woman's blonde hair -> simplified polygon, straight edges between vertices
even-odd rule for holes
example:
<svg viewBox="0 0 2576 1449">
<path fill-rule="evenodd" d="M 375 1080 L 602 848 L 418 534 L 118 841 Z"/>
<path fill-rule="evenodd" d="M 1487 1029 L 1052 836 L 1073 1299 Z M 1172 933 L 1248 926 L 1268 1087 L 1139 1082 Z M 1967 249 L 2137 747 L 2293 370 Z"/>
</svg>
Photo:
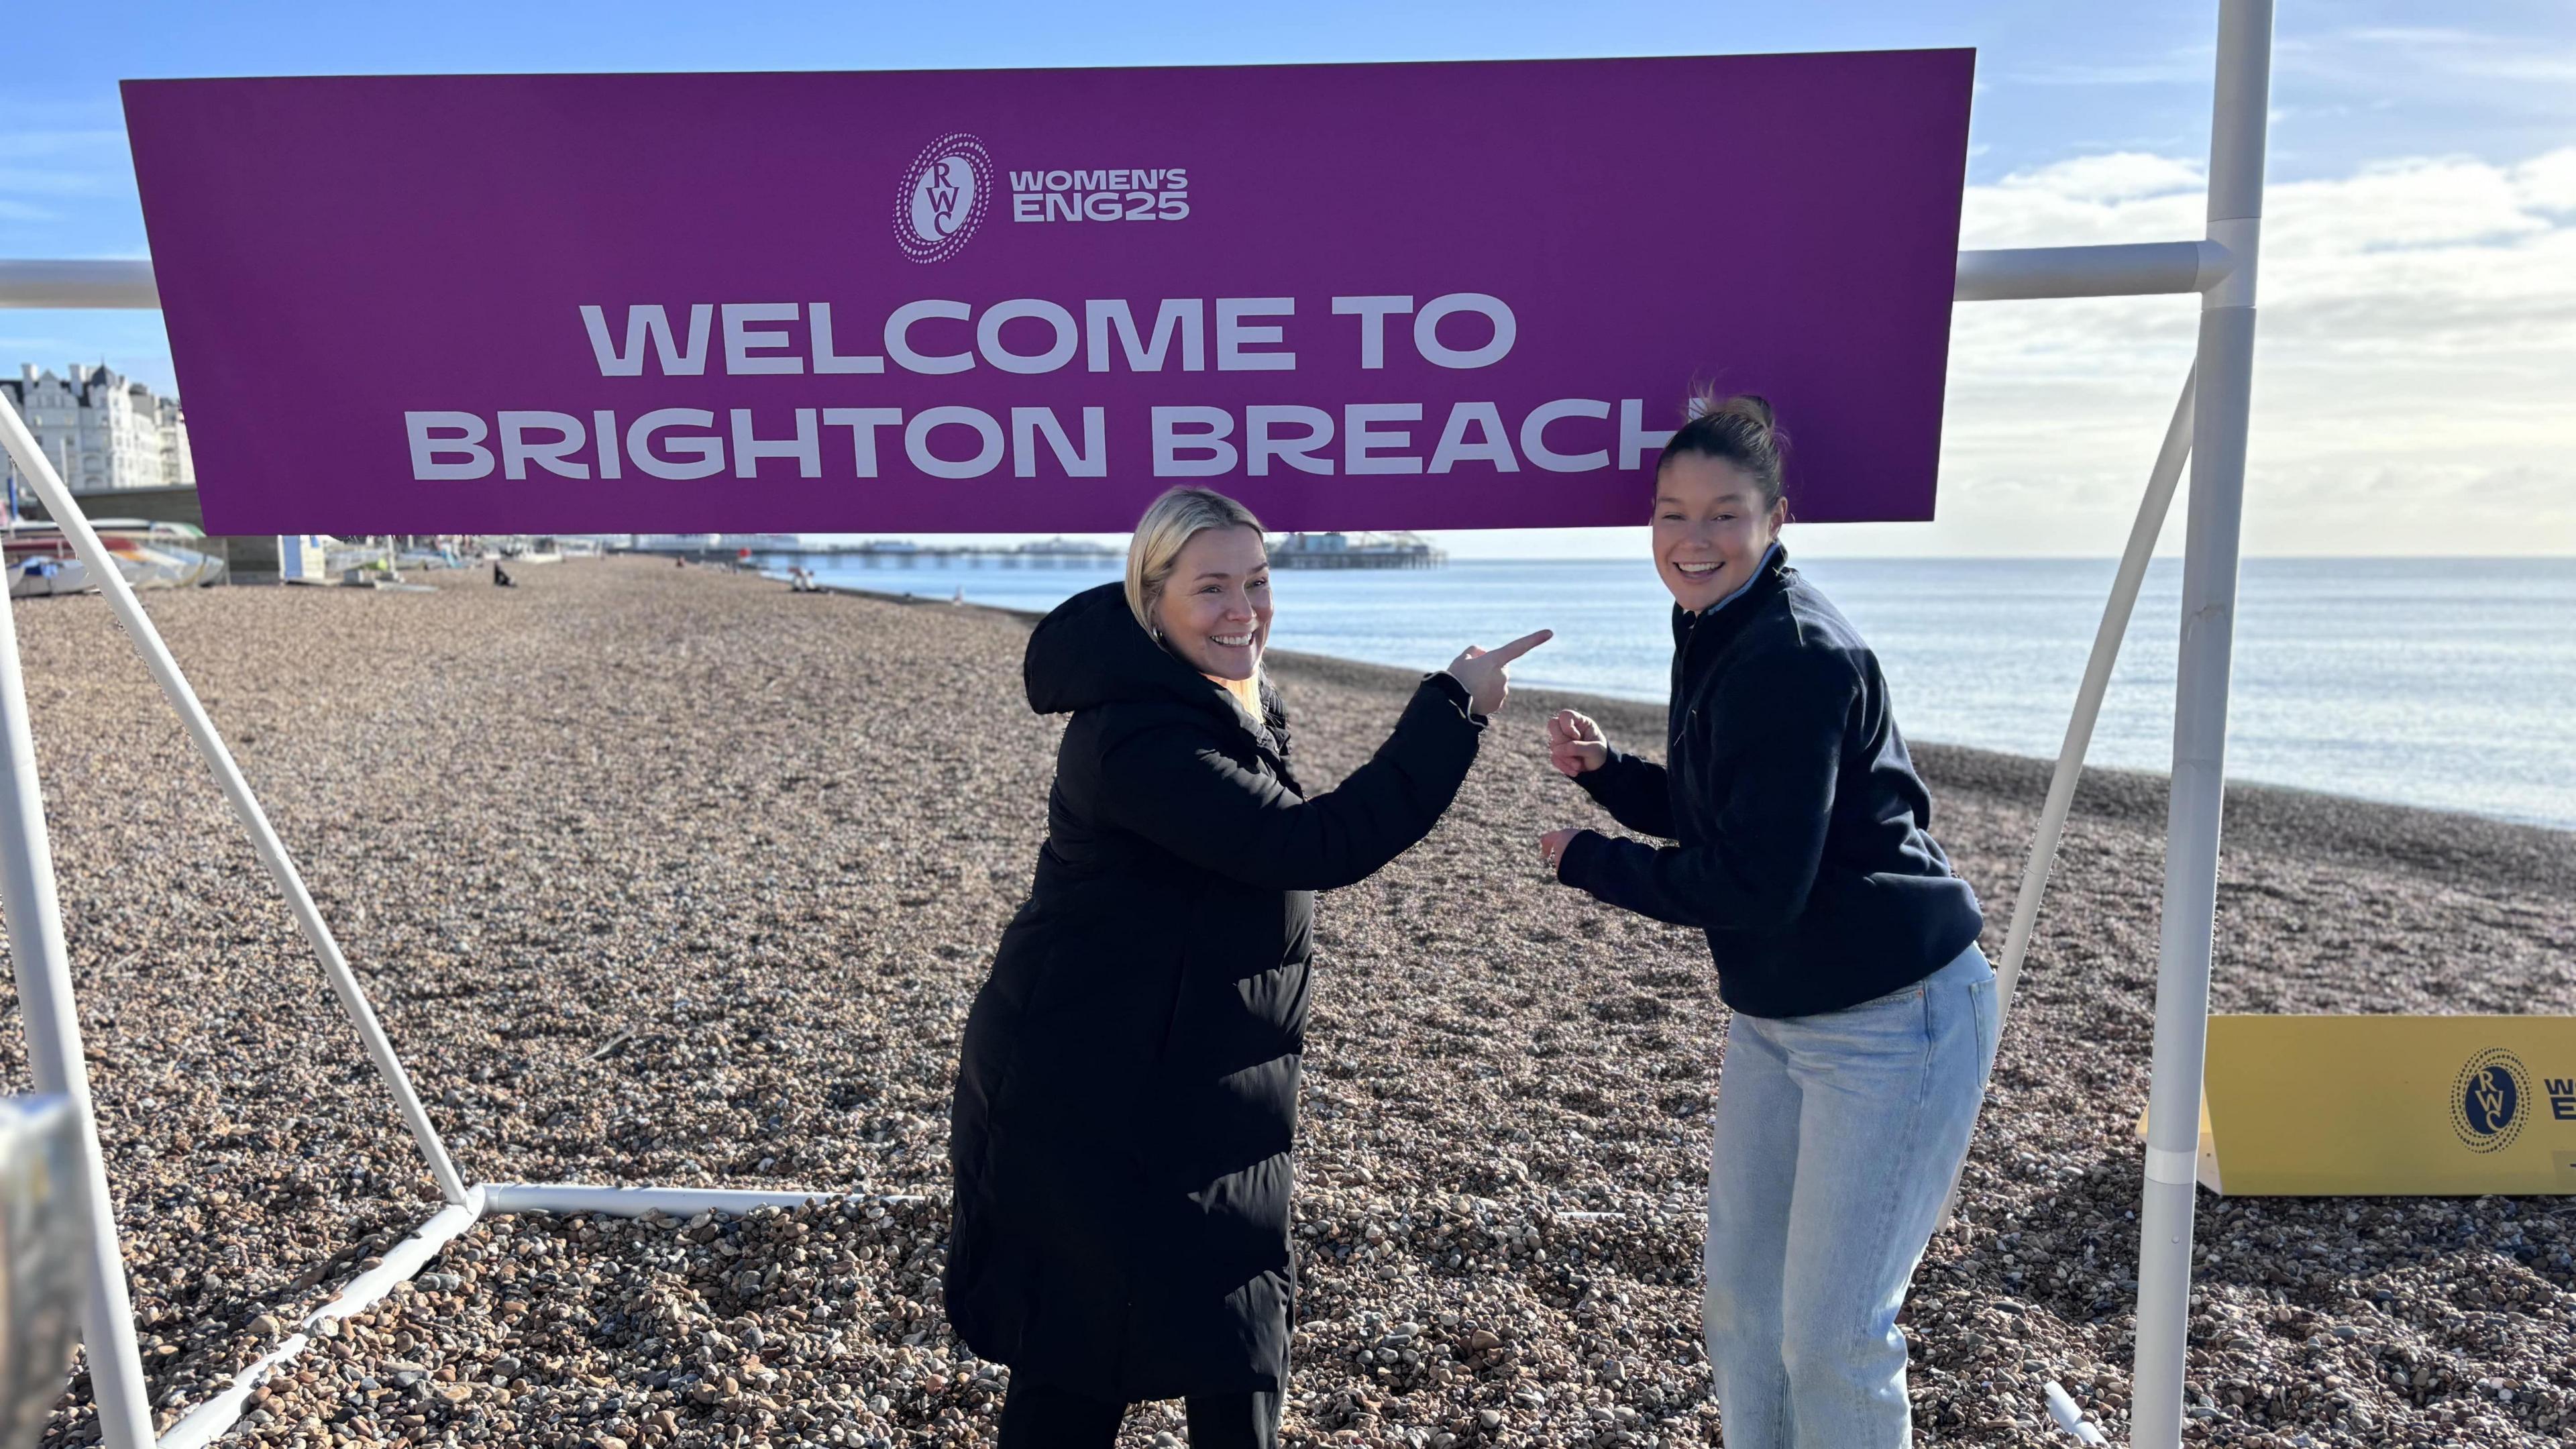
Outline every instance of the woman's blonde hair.
<svg viewBox="0 0 2576 1449">
<path fill-rule="evenodd" d="M 1151 504 L 1137 524 L 1128 549 L 1125 579 L 1125 596 L 1139 625 L 1160 641 L 1152 615 L 1189 539 L 1209 528 L 1248 528 L 1259 536 L 1264 530 L 1256 516 L 1240 502 L 1203 487 L 1179 486 L 1166 491 Z M 1258 666 L 1252 679 L 1230 689 L 1258 717 Z"/>
<path fill-rule="evenodd" d="M 1152 503 L 1136 525 L 1127 554 L 1125 591 L 1132 613 L 1149 634 L 1155 631 L 1152 614 L 1188 540 L 1204 529 L 1241 527 L 1262 533 L 1262 524 L 1244 505 L 1213 490 L 1181 485 L 1168 490 Z"/>
</svg>

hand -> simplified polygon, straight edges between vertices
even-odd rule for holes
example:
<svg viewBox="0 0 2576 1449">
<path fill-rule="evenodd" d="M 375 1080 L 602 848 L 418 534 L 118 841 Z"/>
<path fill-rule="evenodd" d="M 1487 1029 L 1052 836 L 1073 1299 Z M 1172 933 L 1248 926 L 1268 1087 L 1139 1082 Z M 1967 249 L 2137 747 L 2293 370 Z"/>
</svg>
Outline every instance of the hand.
<svg viewBox="0 0 2576 1449">
<path fill-rule="evenodd" d="M 1552 878 L 1556 877 L 1560 870 L 1564 856 L 1573 839 L 1584 832 L 1581 828 L 1565 828 L 1546 833 L 1541 839 L 1543 861 Z"/>
<path fill-rule="evenodd" d="M 1470 698 L 1470 713 L 1489 716 L 1499 711 L 1508 699 L 1507 665 L 1552 637 L 1552 631 L 1542 629 L 1491 651 L 1470 644 L 1453 662 L 1446 671 L 1466 689 Z"/>
<path fill-rule="evenodd" d="M 1572 777 L 1604 767 L 1610 747 L 1596 721 L 1570 708 L 1551 716 L 1546 725 L 1550 762 L 1563 774 Z"/>
</svg>

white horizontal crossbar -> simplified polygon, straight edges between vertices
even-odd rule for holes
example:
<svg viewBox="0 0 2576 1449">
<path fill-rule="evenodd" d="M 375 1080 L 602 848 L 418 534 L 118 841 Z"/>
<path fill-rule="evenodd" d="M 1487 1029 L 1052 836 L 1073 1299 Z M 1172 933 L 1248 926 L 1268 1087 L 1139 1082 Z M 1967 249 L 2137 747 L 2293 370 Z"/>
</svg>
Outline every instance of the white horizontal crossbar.
<svg viewBox="0 0 2576 1449">
<path fill-rule="evenodd" d="M 1962 251 L 1958 256 L 1956 300 L 1965 301 L 2171 294 L 2203 291 L 2227 277 L 2234 260 L 2225 248 L 2206 240 L 2167 243 Z M 161 304 L 150 260 L 0 260 L 0 308 L 156 308 Z"/>
<path fill-rule="evenodd" d="M 848 1196 L 844 1193 L 697 1188 L 619 1187 L 556 1183 L 548 1184 L 483 1184 L 487 1211 L 496 1214 L 540 1211 L 560 1214 L 595 1213 L 638 1218 L 649 1211 L 685 1218 L 707 1210 L 736 1216 L 760 1207 L 797 1208 L 811 1201 L 832 1202 Z M 879 1201 L 917 1201 L 905 1198 L 875 1198 Z"/>
<path fill-rule="evenodd" d="M 1962 251 L 1959 255 L 1954 300 L 1976 301 L 2177 294 L 2207 291 L 2232 273 L 2236 259 L 2224 246 L 2206 240 L 2162 243 Z"/>
<path fill-rule="evenodd" d="M 150 260 L 0 260 L 0 308 L 159 308 L 160 300 Z"/>
</svg>

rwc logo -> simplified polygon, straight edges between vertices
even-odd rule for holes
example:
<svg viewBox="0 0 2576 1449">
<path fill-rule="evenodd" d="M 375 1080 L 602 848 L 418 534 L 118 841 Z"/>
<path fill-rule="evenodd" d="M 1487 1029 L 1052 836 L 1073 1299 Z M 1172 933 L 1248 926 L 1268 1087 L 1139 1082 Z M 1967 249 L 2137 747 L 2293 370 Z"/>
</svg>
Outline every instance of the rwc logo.
<svg viewBox="0 0 2576 1449">
<path fill-rule="evenodd" d="M 2531 1078 L 2526 1068 L 2514 1055 L 2502 1049 L 2488 1049 L 2471 1058 L 2458 1076 L 2450 1101 L 2453 1124 L 2461 1140 L 2473 1151 L 2487 1154 L 2507 1147 L 2519 1136 L 2532 1107 Z"/>
<path fill-rule="evenodd" d="M 980 139 L 968 133 L 950 133 L 930 142 L 903 173 L 893 209 L 893 230 L 903 253 L 916 263 L 936 263 L 954 255 L 970 240 L 987 213 L 995 187 L 995 168 Z"/>
</svg>

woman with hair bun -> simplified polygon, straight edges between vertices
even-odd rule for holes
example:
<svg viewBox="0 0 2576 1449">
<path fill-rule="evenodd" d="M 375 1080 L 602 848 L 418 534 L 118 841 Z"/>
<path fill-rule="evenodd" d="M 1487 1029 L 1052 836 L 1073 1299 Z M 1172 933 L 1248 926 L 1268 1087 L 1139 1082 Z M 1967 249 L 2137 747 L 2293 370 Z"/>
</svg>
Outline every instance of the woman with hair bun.
<svg viewBox="0 0 2576 1449">
<path fill-rule="evenodd" d="M 1875 655 L 1833 605 L 1785 560 L 1782 436 L 1767 402 L 1751 396 L 1703 401 L 1660 454 L 1655 477 L 1652 556 L 1676 606 L 1666 757 L 1660 765 L 1613 748 L 1594 721 L 1569 709 L 1547 722 L 1551 761 L 1624 826 L 1662 845 L 1565 828 L 1542 837 L 1542 858 L 1558 879 L 1617 907 L 1704 930 L 1730 1017 L 1714 1114 L 1704 1324 L 1726 1442 L 1735 1449 L 1898 1449 L 1911 1444 L 1906 1340 L 1895 1319 L 1972 1131 L 1994 1055 L 1998 1022 L 1993 973 L 1978 948 L 1981 908 L 1930 833 L 1931 799 L 1909 760 Z"/>
<path fill-rule="evenodd" d="M 1261 524 L 1239 502 L 1202 488 L 1174 488 L 1151 506 L 1132 537 L 1126 579 L 1074 596 L 1035 627 L 1024 659 L 1028 705 L 1041 714 L 1068 713 L 1032 889 L 1005 934 L 966 1023 L 951 1119 L 955 1201 L 945 1292 L 950 1321 L 974 1352 L 1013 1367 L 999 1430 L 999 1449 L 1108 1449 L 1129 1402 L 1183 1397 L 1195 1449 L 1266 1449 L 1275 1444 L 1288 1371 L 1292 1150 L 1308 986 L 1313 891 L 1359 882 L 1421 839 L 1447 808 L 1476 754 L 1485 719 L 1508 697 L 1507 664 L 1549 637 L 1544 630 L 1487 653 L 1472 646 L 1419 686 L 1378 753 L 1329 792 L 1309 795 L 1292 768 L 1285 711 L 1260 669 L 1273 612 Z"/>
</svg>

